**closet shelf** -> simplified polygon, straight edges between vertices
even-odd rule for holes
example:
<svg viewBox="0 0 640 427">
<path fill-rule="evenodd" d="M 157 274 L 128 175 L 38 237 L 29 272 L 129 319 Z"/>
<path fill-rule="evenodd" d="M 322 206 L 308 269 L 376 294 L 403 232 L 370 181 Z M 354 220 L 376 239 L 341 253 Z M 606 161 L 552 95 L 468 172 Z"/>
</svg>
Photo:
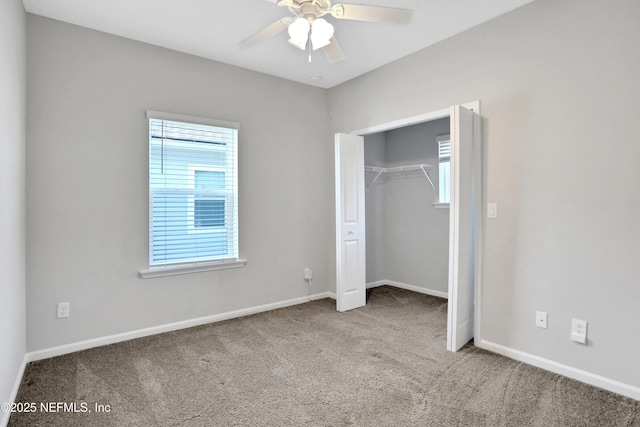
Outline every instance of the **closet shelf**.
<svg viewBox="0 0 640 427">
<path fill-rule="evenodd" d="M 367 186 L 367 190 L 375 183 L 382 174 L 389 173 L 397 173 L 415 171 L 422 171 L 427 179 L 431 185 L 434 190 L 435 186 L 429 175 L 428 171 L 434 167 L 428 164 L 414 164 L 416 165 L 411 165 L 392 167 L 387 168 L 381 167 L 369 166 L 365 166 L 365 172 L 376 172 L 377 174 L 371 183 Z"/>
</svg>

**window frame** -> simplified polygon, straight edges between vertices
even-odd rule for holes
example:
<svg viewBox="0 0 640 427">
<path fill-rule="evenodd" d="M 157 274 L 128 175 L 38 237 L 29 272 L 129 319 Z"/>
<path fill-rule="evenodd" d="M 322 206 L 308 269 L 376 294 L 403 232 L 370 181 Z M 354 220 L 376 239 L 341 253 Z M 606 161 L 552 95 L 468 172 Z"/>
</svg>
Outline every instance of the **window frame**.
<svg viewBox="0 0 640 427">
<path fill-rule="evenodd" d="M 450 174 L 451 151 L 450 138 L 450 134 L 436 136 L 436 139 L 438 147 L 438 169 L 439 173 L 438 188 L 438 205 L 447 206 L 450 204 L 450 183 L 451 179 Z M 449 144 L 449 155 L 444 157 L 441 153 L 442 150 L 441 145 L 445 143 Z"/>
<path fill-rule="evenodd" d="M 233 171 L 229 174 L 229 167 L 225 166 L 196 164 L 187 164 L 187 172 L 188 188 L 195 189 L 195 170 L 212 170 L 225 172 L 225 191 L 225 227 L 208 227 L 203 230 L 194 229 L 195 203 L 195 194 L 187 201 L 187 211 L 191 210 L 191 215 L 187 214 L 187 233 L 213 232 L 217 229 L 231 233 L 227 238 L 227 253 L 231 247 L 231 256 L 227 258 L 209 258 L 195 257 L 191 260 L 162 263 L 153 263 L 152 257 L 153 241 L 152 219 L 153 211 L 153 199 L 154 189 L 151 185 L 151 176 L 149 168 L 147 170 L 149 197 L 148 195 L 149 211 L 148 225 L 149 248 L 148 267 L 139 271 L 140 278 L 148 278 L 215 270 L 244 267 L 247 261 L 240 256 L 238 227 L 239 229 L 238 202 L 239 189 L 237 185 L 238 179 L 238 141 L 236 132 L 231 159 Z M 186 124 L 202 125 L 239 130 L 239 124 L 235 122 L 147 110 L 146 114 L 147 122 L 147 131 L 150 130 L 151 119 L 178 122 Z M 147 133 L 147 143 L 150 149 L 151 134 Z M 147 160 L 151 162 L 151 150 L 148 151 Z M 229 188 L 230 180 L 234 182 Z M 228 222 L 231 214 L 232 221 Z"/>
</svg>

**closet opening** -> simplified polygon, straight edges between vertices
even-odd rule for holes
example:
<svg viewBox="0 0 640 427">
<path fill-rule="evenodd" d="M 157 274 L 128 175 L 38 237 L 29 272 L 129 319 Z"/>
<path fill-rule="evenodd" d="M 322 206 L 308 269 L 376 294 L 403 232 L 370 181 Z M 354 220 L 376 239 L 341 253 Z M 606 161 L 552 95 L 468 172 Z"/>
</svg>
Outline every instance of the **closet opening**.
<svg viewBox="0 0 640 427">
<path fill-rule="evenodd" d="M 335 134 L 336 268 L 336 307 L 339 312 L 365 306 L 367 283 L 371 286 L 384 283 L 447 298 L 447 350 L 457 351 L 480 331 L 479 319 L 480 299 L 476 297 L 480 290 L 481 190 L 481 131 L 480 102 L 476 101 L 348 133 Z M 449 170 L 440 172 L 441 153 L 421 152 L 426 147 L 403 145 L 398 142 L 406 137 L 421 139 L 413 134 L 428 129 L 438 141 L 445 141 L 446 119 L 449 124 Z M 441 187 L 440 173 L 449 175 L 450 209 L 436 209 L 447 205 L 436 191 Z M 429 216 L 443 224 L 448 212 L 448 226 L 406 226 L 414 213 L 423 221 Z M 444 256 L 446 244 L 437 245 L 439 233 L 448 237 L 448 262 Z M 410 195 L 421 184 L 423 196 Z M 397 266 L 404 265 L 407 260 L 413 267 L 404 270 Z M 431 229 L 429 237 L 416 231 Z M 443 270 L 449 272 L 445 274 L 447 286 L 442 285 Z M 369 147 L 365 163 L 365 136 Z M 428 273 L 420 267 L 424 265 L 432 267 Z M 402 240 L 407 234 L 418 239 Z M 382 193 L 367 197 L 367 191 Z M 383 184 L 394 191 L 381 190 Z M 420 210 L 426 204 L 428 214 Z M 367 263 L 367 259 L 380 260 Z"/>
<path fill-rule="evenodd" d="M 448 299 L 449 251 L 449 198 L 448 153 L 443 152 L 449 139 L 450 120 L 448 116 L 434 120 L 371 134 L 364 136 L 364 151 L 366 246 L 366 288 L 388 285 Z"/>
</svg>

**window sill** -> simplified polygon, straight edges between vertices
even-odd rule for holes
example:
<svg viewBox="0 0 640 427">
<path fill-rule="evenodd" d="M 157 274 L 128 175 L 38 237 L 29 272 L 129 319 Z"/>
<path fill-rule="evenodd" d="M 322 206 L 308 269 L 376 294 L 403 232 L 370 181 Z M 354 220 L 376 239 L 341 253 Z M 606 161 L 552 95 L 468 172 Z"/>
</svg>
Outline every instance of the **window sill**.
<svg viewBox="0 0 640 427">
<path fill-rule="evenodd" d="M 433 207 L 439 209 L 447 209 L 450 207 L 450 203 L 447 203 L 436 202 L 432 203 Z"/>
<path fill-rule="evenodd" d="M 244 259 L 240 259 L 233 261 L 227 261 L 204 264 L 206 263 L 187 265 L 152 268 L 145 270 L 141 270 L 139 273 L 142 279 L 185 274 L 208 271 L 227 269 L 244 267 L 248 261 Z"/>
</svg>

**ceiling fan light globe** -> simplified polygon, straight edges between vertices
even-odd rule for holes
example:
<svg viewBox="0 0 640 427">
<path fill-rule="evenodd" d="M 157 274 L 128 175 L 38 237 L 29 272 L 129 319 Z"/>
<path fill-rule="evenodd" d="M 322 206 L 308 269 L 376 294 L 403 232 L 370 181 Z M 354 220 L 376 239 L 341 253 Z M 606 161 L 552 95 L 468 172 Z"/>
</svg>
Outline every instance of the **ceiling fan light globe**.
<svg viewBox="0 0 640 427">
<path fill-rule="evenodd" d="M 298 18 L 288 26 L 288 32 L 291 38 L 295 43 L 291 44 L 300 45 L 306 45 L 309 35 L 310 25 L 306 19 L 302 18 Z"/>
<path fill-rule="evenodd" d="M 334 29 L 332 25 L 325 20 L 321 18 L 314 21 L 311 27 L 311 39 L 313 51 L 331 44 L 330 43 L 330 40 L 334 33 Z"/>
<path fill-rule="evenodd" d="M 334 33 L 334 26 L 322 18 L 317 18 L 313 23 L 311 28 L 312 36 L 315 35 L 321 39 L 330 40 Z"/>
<path fill-rule="evenodd" d="M 318 49 L 322 48 L 330 44 L 331 43 L 330 39 L 320 39 L 316 37 L 312 36 L 314 35 L 312 33 L 311 40 L 312 48 L 314 51 Z"/>
<path fill-rule="evenodd" d="M 301 50 L 306 50 L 306 40 L 304 43 L 300 43 L 292 38 L 289 38 L 288 41 L 290 44 Z"/>
</svg>

